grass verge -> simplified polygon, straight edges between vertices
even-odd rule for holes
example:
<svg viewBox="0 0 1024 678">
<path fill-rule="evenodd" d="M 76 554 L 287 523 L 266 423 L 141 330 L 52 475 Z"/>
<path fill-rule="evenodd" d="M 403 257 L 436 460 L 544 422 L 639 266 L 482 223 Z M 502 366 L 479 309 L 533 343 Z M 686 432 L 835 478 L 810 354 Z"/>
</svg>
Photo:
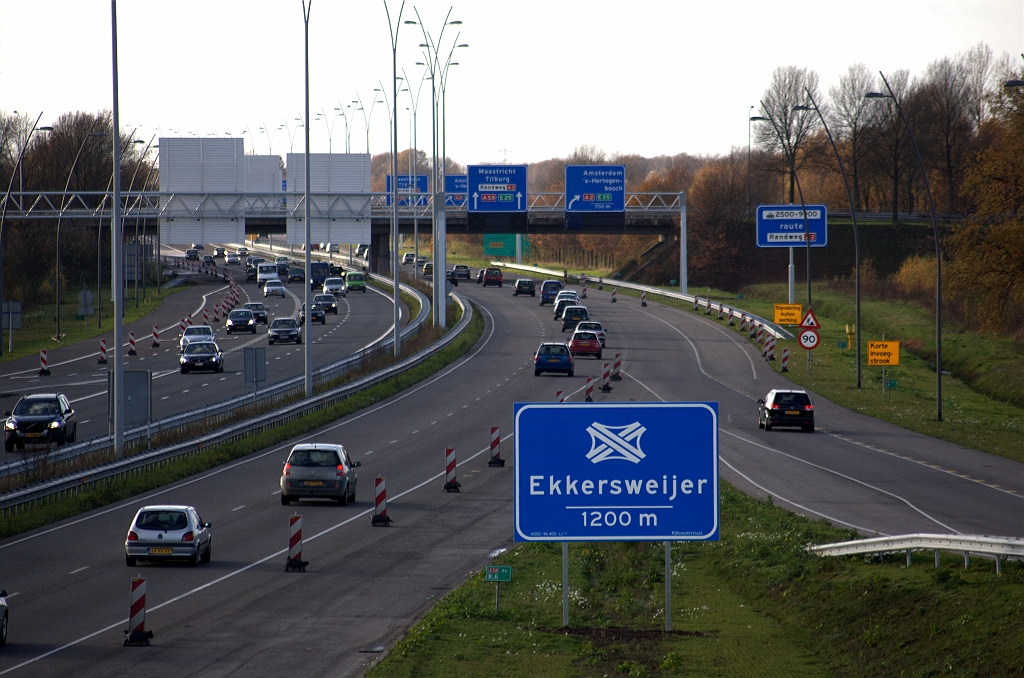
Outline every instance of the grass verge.
<svg viewBox="0 0 1024 678">
<path fill-rule="evenodd" d="M 61 324 L 62 342 L 53 339 L 56 333 L 56 311 L 54 305 L 36 305 L 30 308 L 23 308 L 22 329 L 14 329 L 13 352 L 8 353 L 10 336 L 6 330 L 3 335 L 4 351 L 0 363 L 27 356 L 38 355 L 41 349 L 48 350 L 86 340 L 111 331 L 113 314 L 113 304 L 110 300 L 111 294 L 109 287 L 104 289 L 100 296 L 105 302 L 96 305 L 102 316 L 105 328 L 98 328 L 95 314 L 82 320 L 75 315 L 77 308 L 76 297 L 72 292 L 62 305 Z M 135 304 L 134 289 L 125 292 L 124 315 L 124 326 L 136 321 L 157 309 L 169 296 L 189 288 L 185 285 L 158 291 L 151 287 L 139 292 L 138 309 Z"/>
<path fill-rule="evenodd" d="M 570 545 L 570 630 L 561 630 L 560 545 L 524 544 L 494 562 L 513 566 L 513 582 L 502 586 L 500 612 L 494 609 L 495 586 L 478 573 L 438 603 L 368 675 L 372 678 L 451 676 L 676 676 L 1010 676 L 1024 673 L 1024 565 L 1008 562 L 997 578 L 991 561 L 976 559 L 964 570 L 962 558 L 946 554 L 939 569 L 931 567 L 932 553 L 916 555 L 909 570 L 904 558 L 822 558 L 808 553 L 804 545 L 851 538 L 852 533 L 790 513 L 765 501 L 755 500 L 722 483 L 720 543 L 682 543 L 673 547 L 673 633 L 664 633 L 663 547 L 656 543 L 587 543 Z"/>
<path fill-rule="evenodd" d="M 431 376 L 467 353 L 482 335 L 484 324 L 482 313 L 476 311 L 467 330 L 450 345 L 417 366 L 395 377 L 352 395 L 336 405 L 301 419 L 242 440 L 209 448 L 191 456 L 175 460 L 160 468 L 145 471 L 102 488 L 45 504 L 0 520 L 0 539 L 5 538 L 68 518 L 99 507 L 159 488 L 192 475 L 267 448 L 350 415 L 355 412 L 378 403 Z"/>
</svg>

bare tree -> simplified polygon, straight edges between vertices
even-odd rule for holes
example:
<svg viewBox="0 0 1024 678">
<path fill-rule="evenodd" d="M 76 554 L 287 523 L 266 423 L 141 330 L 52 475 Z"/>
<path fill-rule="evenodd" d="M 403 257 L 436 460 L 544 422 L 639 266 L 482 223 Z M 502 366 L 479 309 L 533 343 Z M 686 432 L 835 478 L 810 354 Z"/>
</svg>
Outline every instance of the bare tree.
<svg viewBox="0 0 1024 678">
<path fill-rule="evenodd" d="M 922 93 L 926 113 L 924 117 L 925 146 L 933 157 L 936 164 L 941 166 L 946 185 L 946 210 L 951 213 L 956 212 L 956 200 L 959 189 L 959 183 L 964 167 L 964 157 L 972 137 L 971 109 L 972 105 L 968 73 L 965 62 L 945 57 L 929 64 L 926 70 Z"/>
<path fill-rule="evenodd" d="M 791 203 L 795 203 L 795 180 L 794 171 L 800 169 L 806 160 L 808 137 L 818 123 L 817 114 L 813 111 L 793 111 L 794 106 L 807 103 L 804 89 L 809 90 L 815 99 L 819 99 L 819 77 L 813 70 L 791 66 L 777 68 L 774 72 L 771 84 L 762 97 L 763 115 L 774 119 L 774 129 L 772 123 L 757 126 L 756 139 L 760 147 L 777 153 L 788 154 L 794 166 L 790 171 L 789 199 Z"/>
<path fill-rule="evenodd" d="M 966 86 L 968 93 L 968 113 L 975 128 L 980 127 L 987 116 L 986 95 L 994 89 L 995 82 L 994 78 L 995 74 L 993 52 L 984 42 L 980 42 L 960 57 L 965 72 Z"/>
<path fill-rule="evenodd" d="M 873 104 L 876 109 L 871 127 L 869 143 L 867 145 L 874 160 L 874 168 L 887 178 L 889 184 L 892 218 L 894 224 L 898 218 L 900 182 L 905 173 L 908 159 L 912 154 L 908 134 L 894 101 L 890 98 L 874 99 Z M 888 76 L 889 83 L 896 97 L 905 102 L 910 91 L 910 82 L 909 71 L 903 69 Z M 878 79 L 873 89 L 877 91 L 886 92 L 885 85 Z"/>
<path fill-rule="evenodd" d="M 861 203 L 860 195 L 861 169 L 863 162 L 866 129 L 874 118 L 872 102 L 863 97 L 874 85 L 875 79 L 864 63 L 850 65 L 846 74 L 840 76 L 839 85 L 829 87 L 829 93 L 831 104 L 828 117 L 838 146 L 847 157 L 843 160 L 850 170 L 854 203 L 859 207 Z"/>
</svg>

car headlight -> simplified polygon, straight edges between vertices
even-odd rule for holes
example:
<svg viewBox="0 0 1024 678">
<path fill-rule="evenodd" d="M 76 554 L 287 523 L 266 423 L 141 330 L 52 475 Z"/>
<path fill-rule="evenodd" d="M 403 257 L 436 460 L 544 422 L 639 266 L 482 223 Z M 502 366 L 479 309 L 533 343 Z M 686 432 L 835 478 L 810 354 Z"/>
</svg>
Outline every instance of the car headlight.
<svg viewBox="0 0 1024 678">
<path fill-rule="evenodd" d="M 53 429 L 57 429 L 61 427 L 62 423 L 60 420 L 55 420 L 51 422 L 50 421 L 49 428 Z"/>
<path fill-rule="evenodd" d="M 249 319 L 247 324 L 252 325 L 254 323 L 254 319 Z"/>
<path fill-rule="evenodd" d="M 5 424 L 5 430 L 17 430 L 17 422 L 12 419 L 8 419 Z"/>
</svg>

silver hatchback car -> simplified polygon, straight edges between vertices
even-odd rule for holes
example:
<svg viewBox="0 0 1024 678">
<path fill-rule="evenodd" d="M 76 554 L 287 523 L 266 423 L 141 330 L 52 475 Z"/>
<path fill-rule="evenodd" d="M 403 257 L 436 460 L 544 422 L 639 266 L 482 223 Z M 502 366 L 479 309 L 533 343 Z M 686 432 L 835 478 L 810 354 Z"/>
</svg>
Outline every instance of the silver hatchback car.
<svg viewBox="0 0 1024 678">
<path fill-rule="evenodd" d="M 180 505 L 156 505 L 141 508 L 131 523 L 125 543 L 126 565 L 133 568 L 141 560 L 185 560 L 194 567 L 200 562 L 210 562 L 212 553 L 212 541 L 209 523 L 202 521 L 195 507 Z"/>
<path fill-rule="evenodd" d="M 359 461 L 353 462 L 342 445 L 326 444 L 301 444 L 293 447 L 284 465 L 280 481 L 281 493 L 281 504 L 286 505 L 301 498 L 322 498 L 333 499 L 343 506 L 356 501 L 356 488 L 358 476 L 353 469 L 361 465 Z"/>
</svg>

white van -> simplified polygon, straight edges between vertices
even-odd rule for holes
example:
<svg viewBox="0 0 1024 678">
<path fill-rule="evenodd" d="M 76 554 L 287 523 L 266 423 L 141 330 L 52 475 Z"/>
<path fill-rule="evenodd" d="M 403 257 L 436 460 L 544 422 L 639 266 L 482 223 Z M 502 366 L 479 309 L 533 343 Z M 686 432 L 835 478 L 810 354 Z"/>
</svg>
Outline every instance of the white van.
<svg viewBox="0 0 1024 678">
<path fill-rule="evenodd" d="M 263 287 L 268 280 L 279 280 L 278 267 L 276 263 L 268 262 L 263 262 L 257 265 L 257 284 L 259 288 Z"/>
</svg>

